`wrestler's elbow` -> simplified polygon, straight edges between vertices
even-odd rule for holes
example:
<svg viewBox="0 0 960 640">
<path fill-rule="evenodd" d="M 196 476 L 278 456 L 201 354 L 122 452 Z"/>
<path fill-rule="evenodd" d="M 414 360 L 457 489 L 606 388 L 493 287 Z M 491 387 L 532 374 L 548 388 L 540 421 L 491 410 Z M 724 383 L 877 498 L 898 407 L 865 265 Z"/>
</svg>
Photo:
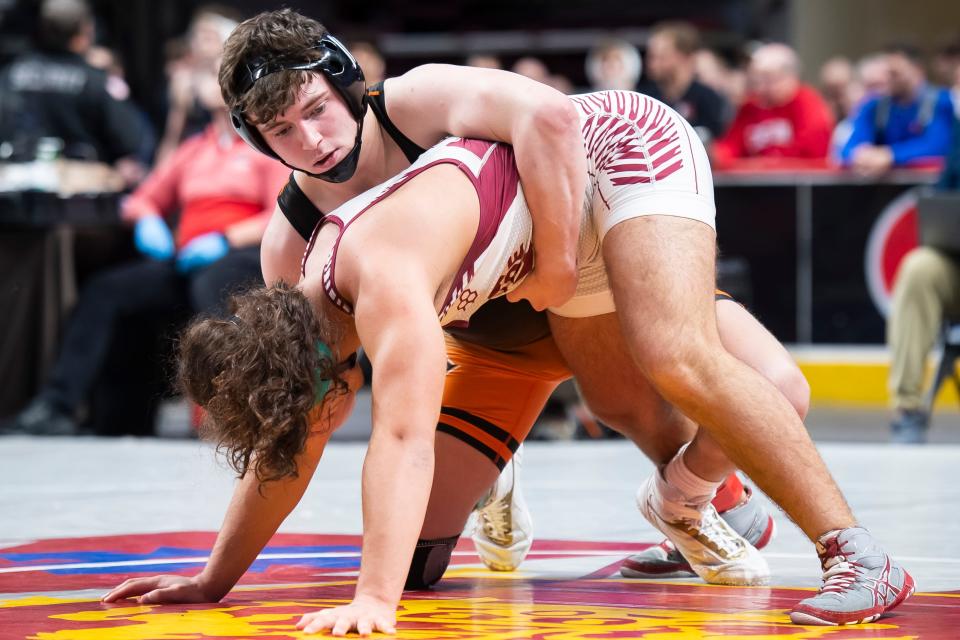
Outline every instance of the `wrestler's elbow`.
<svg viewBox="0 0 960 640">
<path fill-rule="evenodd" d="M 530 115 L 534 128 L 542 135 L 564 138 L 564 137 L 579 138 L 580 134 L 579 115 L 572 101 L 564 95 L 557 92 L 548 99 L 538 101 L 535 108 L 531 110 Z"/>
<path fill-rule="evenodd" d="M 425 463 L 433 461 L 435 441 L 435 422 L 429 423 L 424 421 L 406 420 L 398 419 L 379 425 L 374 439 L 387 446 L 396 456 Z"/>
</svg>

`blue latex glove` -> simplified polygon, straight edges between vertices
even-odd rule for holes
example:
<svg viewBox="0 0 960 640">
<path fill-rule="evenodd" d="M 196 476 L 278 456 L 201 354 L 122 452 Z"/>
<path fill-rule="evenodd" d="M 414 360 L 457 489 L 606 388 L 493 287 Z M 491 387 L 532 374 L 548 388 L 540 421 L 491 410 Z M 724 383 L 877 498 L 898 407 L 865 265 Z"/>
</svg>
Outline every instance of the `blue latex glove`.
<svg viewBox="0 0 960 640">
<path fill-rule="evenodd" d="M 218 232 L 209 232 L 193 239 L 182 248 L 176 257 L 176 268 L 179 273 L 186 274 L 215 262 L 225 256 L 229 250 L 229 244 L 224 235 Z"/>
<path fill-rule="evenodd" d="M 136 248 L 146 256 L 156 260 L 166 260 L 173 257 L 175 249 L 174 239 L 171 230 L 160 216 L 153 214 L 138 219 L 134 228 L 134 239 Z"/>
</svg>

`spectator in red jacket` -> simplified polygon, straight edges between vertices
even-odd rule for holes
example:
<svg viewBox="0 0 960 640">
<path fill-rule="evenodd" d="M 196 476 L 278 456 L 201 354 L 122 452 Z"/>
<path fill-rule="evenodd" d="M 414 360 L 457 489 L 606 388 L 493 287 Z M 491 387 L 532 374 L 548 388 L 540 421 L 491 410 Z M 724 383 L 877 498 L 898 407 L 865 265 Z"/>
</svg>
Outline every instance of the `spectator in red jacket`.
<svg viewBox="0 0 960 640">
<path fill-rule="evenodd" d="M 816 91 L 799 80 L 800 65 L 795 52 L 789 46 L 774 43 L 762 46 L 752 56 L 749 72 L 751 95 L 738 111 L 729 131 L 713 145 L 713 158 L 716 167 L 729 166 L 740 158 L 794 158 L 817 159 L 826 157 L 834 122 L 830 109 Z"/>
</svg>

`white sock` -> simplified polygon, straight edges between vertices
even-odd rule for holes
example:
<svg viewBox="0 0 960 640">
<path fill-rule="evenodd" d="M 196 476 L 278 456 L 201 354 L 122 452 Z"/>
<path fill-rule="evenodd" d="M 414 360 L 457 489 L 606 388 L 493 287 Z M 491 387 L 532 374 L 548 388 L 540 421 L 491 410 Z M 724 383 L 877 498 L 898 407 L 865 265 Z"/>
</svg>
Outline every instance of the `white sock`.
<svg viewBox="0 0 960 640">
<path fill-rule="evenodd" d="M 722 481 L 718 482 L 705 480 L 694 473 L 689 469 L 684 460 L 684 454 L 689 444 L 682 447 L 676 455 L 664 468 L 663 476 L 667 484 L 681 494 L 685 503 L 689 505 L 704 506 L 713 499 Z"/>
</svg>

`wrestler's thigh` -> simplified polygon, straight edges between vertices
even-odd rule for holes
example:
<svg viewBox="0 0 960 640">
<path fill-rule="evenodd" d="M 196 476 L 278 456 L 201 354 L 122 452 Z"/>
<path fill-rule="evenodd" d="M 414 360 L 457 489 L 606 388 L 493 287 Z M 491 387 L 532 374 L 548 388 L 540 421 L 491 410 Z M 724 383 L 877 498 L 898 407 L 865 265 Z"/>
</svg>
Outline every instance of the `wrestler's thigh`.
<svg viewBox="0 0 960 640">
<path fill-rule="evenodd" d="M 792 404 L 802 419 L 805 417 L 809 404 L 810 389 L 805 377 L 788 351 L 752 314 L 739 304 L 729 299 L 719 299 L 716 304 L 719 334 L 723 346 L 733 355 L 771 381 Z"/>
<path fill-rule="evenodd" d="M 423 538 L 447 537 L 461 532 L 471 510 L 493 483 L 527 435 L 550 395 L 561 382 L 569 378 L 570 373 L 552 340 L 547 338 L 511 351 L 498 351 L 458 341 L 447 336 L 447 352 L 451 367 L 446 373 L 443 400 L 437 430 L 434 481 L 422 534 Z"/>
<path fill-rule="evenodd" d="M 689 441 L 695 433 L 695 425 L 662 398 L 649 383 L 632 359 L 622 334 L 616 313 L 584 318 L 567 318 L 550 314 L 550 326 L 556 343 L 575 376 L 578 387 L 586 404 L 598 419 L 633 440 L 644 453 L 658 464 L 668 461 L 682 444 Z"/>
<path fill-rule="evenodd" d="M 716 325 L 715 296 L 715 232 L 710 226 L 692 219 L 662 215 L 648 215 L 626 220 L 614 226 L 607 234 L 603 248 L 605 262 L 621 326 L 633 357 L 643 371 L 666 393 L 662 386 L 687 370 L 677 370 L 678 366 L 686 368 L 711 357 L 720 346 Z"/>
<path fill-rule="evenodd" d="M 731 300 L 720 300 L 716 302 L 719 333 L 722 344 L 730 353 L 769 379 L 772 373 L 785 366 L 795 366 L 792 357 L 786 349 L 751 313 L 738 303 Z"/>
</svg>

